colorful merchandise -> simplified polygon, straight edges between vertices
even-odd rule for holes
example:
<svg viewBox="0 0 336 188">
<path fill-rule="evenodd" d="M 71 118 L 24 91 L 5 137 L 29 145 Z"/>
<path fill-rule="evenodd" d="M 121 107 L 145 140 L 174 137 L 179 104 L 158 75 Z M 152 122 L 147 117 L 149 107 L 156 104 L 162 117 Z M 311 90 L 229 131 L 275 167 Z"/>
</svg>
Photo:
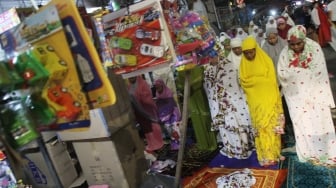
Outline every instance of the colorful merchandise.
<svg viewBox="0 0 336 188">
<path fill-rule="evenodd" d="M 105 11 L 100 12 L 102 13 L 97 14 L 92 17 L 93 23 L 95 27 L 96 30 L 97 40 L 99 52 L 100 57 L 102 60 L 103 67 L 108 67 L 112 65 L 112 57 L 109 50 L 109 47 L 105 38 L 104 30 L 102 22 L 102 15 L 108 13 Z"/>
<path fill-rule="evenodd" d="M 78 12 L 77 8 L 73 1 L 53 0 L 41 9 L 43 10 L 50 6 L 56 6 L 57 10 L 62 22 L 63 27 L 65 30 L 67 40 L 73 57 L 76 63 L 81 80 L 82 81 L 83 89 L 87 94 L 89 102 L 89 108 L 99 108 L 108 106 L 112 105 L 116 102 L 116 98 L 114 89 L 107 77 L 106 73 L 103 68 L 99 56 L 95 47 Z"/>
<path fill-rule="evenodd" d="M 1 106 L 0 120 L 0 124 L 1 124 L 4 130 L 3 131 L 5 134 L 6 138 L 13 148 L 19 148 L 30 142 L 34 140 L 39 136 L 35 129 L 35 123 L 32 118 L 32 117 L 27 108 L 21 100 L 15 100 L 17 101 L 12 101 L 6 104 Z"/>
<path fill-rule="evenodd" d="M 175 66 L 178 71 L 190 69 L 196 65 L 200 65 L 208 63 L 208 57 L 214 57 L 218 55 L 215 49 L 216 39 L 215 33 L 211 30 L 209 25 L 201 18 L 199 14 L 189 11 L 182 16 L 175 18 L 171 18 L 171 22 L 176 36 L 176 41 L 177 61 L 175 64 Z"/>
<path fill-rule="evenodd" d="M 2 33 L 16 26 L 20 23 L 20 19 L 18 14 L 15 8 L 12 8 L 0 14 L 0 33 Z"/>
<path fill-rule="evenodd" d="M 44 112 L 33 117 L 40 117 L 39 122 L 35 122 L 38 129 L 43 130 L 51 129 L 56 130 L 80 127 L 86 127 L 90 125 L 89 116 L 89 108 L 85 93 L 83 91 L 81 85 L 92 78 L 89 66 L 83 63 L 79 66 L 73 59 L 69 46 L 66 42 L 53 42 L 56 41 L 66 41 L 66 36 L 62 28 L 62 24 L 58 16 L 57 10 L 55 6 L 49 6 L 33 15 L 26 18 L 21 24 L 14 28 L 5 32 L 1 36 L 1 44 L 7 55 L 8 61 L 4 62 L 11 78 L 14 78 L 10 88 L 16 90 L 26 90 L 20 97 L 22 101 L 28 98 L 32 101 L 27 103 L 31 112 Z M 38 111 L 37 107 L 45 107 Z"/>
<path fill-rule="evenodd" d="M 0 187 L 7 188 L 17 188 L 17 182 L 12 170 L 11 171 L 10 165 L 8 161 L 6 156 L 5 155 L 1 150 L 0 152 Z"/>
</svg>

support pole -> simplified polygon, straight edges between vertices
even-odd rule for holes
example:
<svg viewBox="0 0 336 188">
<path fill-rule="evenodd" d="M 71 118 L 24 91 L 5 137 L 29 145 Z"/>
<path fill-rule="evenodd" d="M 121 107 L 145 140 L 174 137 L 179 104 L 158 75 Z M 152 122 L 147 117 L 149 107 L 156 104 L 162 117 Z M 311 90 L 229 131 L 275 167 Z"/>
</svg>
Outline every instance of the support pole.
<svg viewBox="0 0 336 188">
<path fill-rule="evenodd" d="M 180 147 L 178 153 L 178 157 L 177 161 L 175 177 L 174 188 L 178 188 L 180 187 L 181 179 L 181 175 L 183 159 L 184 151 L 185 150 L 187 126 L 188 122 L 188 105 L 190 93 L 190 78 L 191 70 L 186 70 L 185 74 L 184 91 L 183 105 L 182 114 L 182 123 L 180 126 L 180 131 L 181 135 L 180 142 Z"/>
<path fill-rule="evenodd" d="M 35 0 L 31 0 L 31 2 L 36 12 L 38 9 L 39 9 Z"/>
<path fill-rule="evenodd" d="M 37 141 L 38 145 L 41 153 L 42 153 L 43 159 L 45 160 L 47 167 L 48 168 L 53 181 L 54 181 L 55 185 L 55 187 L 59 188 L 63 187 L 63 186 L 58 176 L 55 168 L 53 163 L 52 162 L 49 154 L 48 153 L 47 149 L 43 140 L 41 136 L 37 139 Z"/>
</svg>

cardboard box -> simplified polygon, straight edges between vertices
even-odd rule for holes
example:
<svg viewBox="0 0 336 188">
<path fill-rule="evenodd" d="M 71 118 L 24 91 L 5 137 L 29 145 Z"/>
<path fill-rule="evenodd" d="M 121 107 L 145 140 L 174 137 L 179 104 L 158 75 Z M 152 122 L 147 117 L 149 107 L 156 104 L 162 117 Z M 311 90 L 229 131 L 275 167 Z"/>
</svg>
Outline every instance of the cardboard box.
<svg viewBox="0 0 336 188">
<path fill-rule="evenodd" d="M 143 181 L 147 168 L 147 164 L 144 155 L 144 145 L 142 140 L 141 140 L 137 131 L 132 124 L 125 127 L 114 133 L 110 139 L 101 141 L 79 142 L 73 142 L 73 145 L 88 185 L 93 185 L 106 184 L 111 187 L 124 188 L 138 188 Z"/>
<path fill-rule="evenodd" d="M 69 187 L 73 182 L 77 178 L 78 174 L 68 152 L 66 149 L 65 145 L 61 143 L 56 140 L 55 142 L 46 143 L 46 148 L 47 150 L 58 177 L 64 188 L 65 187 Z M 36 152 L 32 152 L 28 153 L 24 154 L 24 155 L 27 160 L 27 164 L 24 169 L 31 183 L 34 188 L 56 188 L 57 186 L 51 174 L 45 159 L 44 157 L 37 147 Z M 34 148 L 29 148 L 33 151 Z"/>
<path fill-rule="evenodd" d="M 58 131 L 57 134 L 60 140 L 65 141 L 80 140 L 89 139 L 93 139 L 105 137 L 109 137 L 111 135 L 109 129 L 108 131 L 107 123 L 101 109 L 93 109 L 95 110 L 90 110 L 90 126 L 86 128 L 79 128 L 66 130 L 62 131 Z"/>
</svg>

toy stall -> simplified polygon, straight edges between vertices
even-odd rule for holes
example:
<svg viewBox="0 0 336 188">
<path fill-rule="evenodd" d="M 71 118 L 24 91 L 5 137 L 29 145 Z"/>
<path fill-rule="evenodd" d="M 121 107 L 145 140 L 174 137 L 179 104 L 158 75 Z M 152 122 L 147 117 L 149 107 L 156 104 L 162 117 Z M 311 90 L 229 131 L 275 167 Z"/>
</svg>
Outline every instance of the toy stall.
<svg viewBox="0 0 336 188">
<path fill-rule="evenodd" d="M 146 0 L 126 7 L 116 11 L 98 16 L 94 18 L 94 24 L 98 26 L 98 33 L 100 33 L 101 55 L 104 65 L 108 71 L 120 76 L 124 79 L 135 77 L 140 75 L 144 76 L 151 85 L 155 85 L 155 80 L 163 77 L 167 85 L 172 82 L 170 89 L 177 95 L 179 95 L 176 90 L 176 74 L 183 74 L 183 87 L 180 100 L 181 117 L 178 120 L 177 126 L 172 125 L 176 131 L 177 136 L 169 138 L 171 143 L 177 140 L 178 146 L 176 154 L 175 161 L 168 159 L 161 161 L 156 159 L 147 172 L 147 174 L 157 174 L 161 172 L 158 166 L 170 167 L 173 168 L 174 174 L 165 185 L 169 187 L 181 187 L 182 168 L 186 142 L 187 127 L 189 116 L 189 109 L 188 105 L 190 90 L 190 74 L 193 69 L 209 63 L 218 56 L 217 51 L 216 37 L 214 32 L 203 18 L 195 12 L 185 10 L 182 12 L 177 1 L 168 1 Z M 145 181 L 142 187 L 149 187 L 154 185 Z M 159 110 L 159 116 L 165 112 L 160 111 L 159 103 L 157 103 Z M 159 181 L 153 180 L 153 182 L 161 182 Z"/>
<path fill-rule="evenodd" d="M 181 71 L 185 75 L 182 106 L 180 106 L 182 113 L 177 126 L 175 140 L 178 144 L 175 175 L 170 178 L 169 186 L 180 187 L 183 153 L 186 140 L 186 129 L 188 117 L 188 101 L 190 90 L 190 71 L 195 67 L 206 64 L 213 58 L 217 57 L 215 46 L 215 36 L 205 22 L 196 14 L 192 12 L 180 13 L 176 2 L 153 0 L 147 0 L 132 4 L 127 3 L 124 7 L 112 11 L 103 9 L 90 16 L 85 10 L 85 5 L 77 1 L 53 0 L 39 8 L 35 5 L 30 14 L 21 19 L 15 7 L 1 14 L 0 33 L 0 44 L 3 51 L 0 64 L 0 114 L 1 140 L 3 151 L 1 155 L 1 187 L 32 187 L 36 188 L 71 187 L 101 187 L 136 188 L 142 186 L 148 175 L 148 159 L 144 155 L 145 144 L 139 135 L 131 101 L 126 84 L 127 79 L 143 75 L 152 86 L 156 78 L 164 78 L 164 82 L 174 90 L 174 99 L 178 98 L 173 75 Z"/>
</svg>

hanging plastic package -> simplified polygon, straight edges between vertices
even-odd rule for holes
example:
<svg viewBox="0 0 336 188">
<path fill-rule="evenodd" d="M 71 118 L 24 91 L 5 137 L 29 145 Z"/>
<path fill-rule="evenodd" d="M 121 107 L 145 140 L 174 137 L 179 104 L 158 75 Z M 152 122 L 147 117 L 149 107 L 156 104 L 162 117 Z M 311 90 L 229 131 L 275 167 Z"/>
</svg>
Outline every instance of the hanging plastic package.
<svg viewBox="0 0 336 188">
<path fill-rule="evenodd" d="M 6 105 L 1 105 L 0 110 L 1 108 L 0 115 L 0 123 L 3 130 L 2 130 L 5 134 L 7 139 L 12 146 L 12 147 L 17 149 L 34 140 L 39 136 L 35 129 L 35 124 L 32 118 L 25 105 L 19 100 L 15 100 L 4 104 Z"/>
<path fill-rule="evenodd" d="M 176 37 L 176 43 L 177 61 L 175 64 L 176 70 L 181 71 L 191 69 L 198 65 L 202 65 L 208 63 L 210 58 L 214 58 L 218 55 L 216 49 L 216 35 L 207 22 L 207 21 L 201 18 L 200 15 L 193 11 L 189 11 L 179 17 L 176 17 L 171 20 Z"/>
</svg>

